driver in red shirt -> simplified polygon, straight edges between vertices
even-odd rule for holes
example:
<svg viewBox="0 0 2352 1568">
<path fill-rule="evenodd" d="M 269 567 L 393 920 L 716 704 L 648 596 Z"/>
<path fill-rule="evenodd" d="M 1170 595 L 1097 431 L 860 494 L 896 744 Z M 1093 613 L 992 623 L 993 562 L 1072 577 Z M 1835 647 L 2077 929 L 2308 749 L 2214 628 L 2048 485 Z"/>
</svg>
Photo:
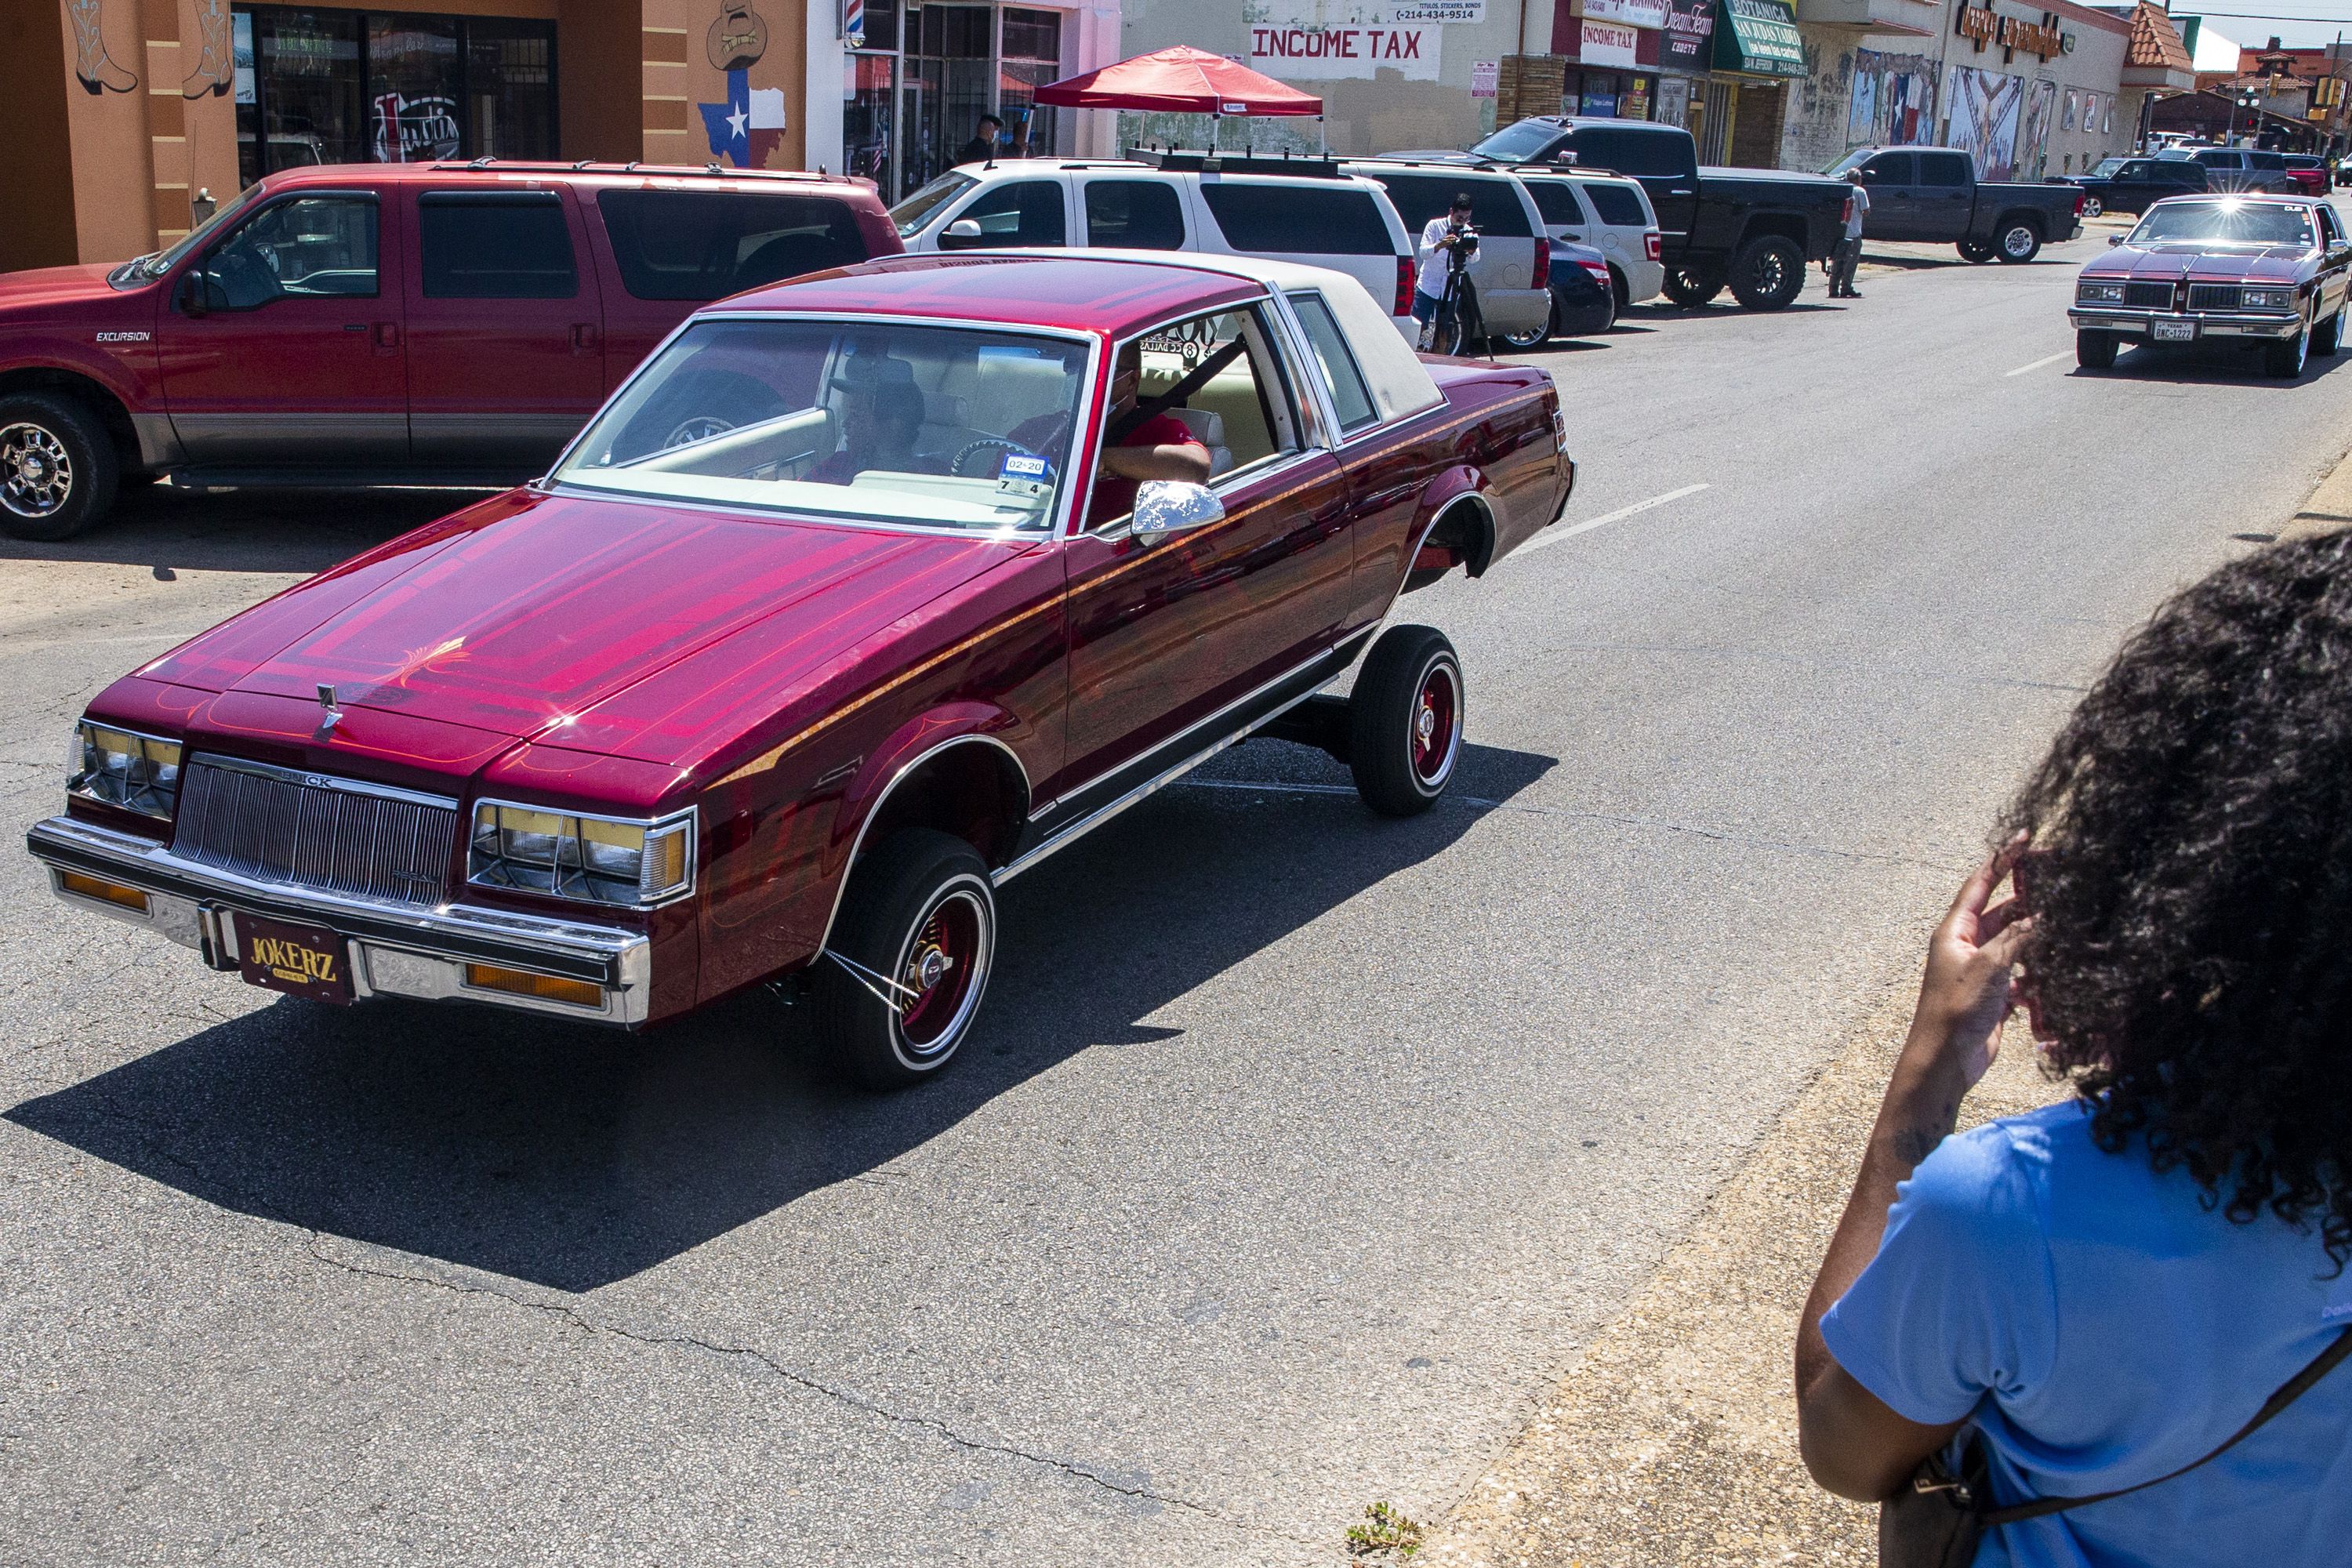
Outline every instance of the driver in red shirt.
<svg viewBox="0 0 2352 1568">
<path fill-rule="evenodd" d="M 1137 424 L 1101 450 L 1087 521 L 1090 528 L 1132 510 L 1140 482 L 1155 479 L 1205 483 L 1212 474 L 1210 451 L 1181 422 L 1164 411 Z M 1110 430 L 1135 409 L 1139 397 L 1141 370 L 1141 345 L 1131 342 L 1120 349 L 1111 384 L 1111 400 L 1104 427 Z M 1047 441 L 1064 416 L 1049 414 L 1014 429 L 1008 438 L 1034 452 L 1036 441 Z M 1035 426 L 1034 438 L 1023 439 Z"/>
</svg>

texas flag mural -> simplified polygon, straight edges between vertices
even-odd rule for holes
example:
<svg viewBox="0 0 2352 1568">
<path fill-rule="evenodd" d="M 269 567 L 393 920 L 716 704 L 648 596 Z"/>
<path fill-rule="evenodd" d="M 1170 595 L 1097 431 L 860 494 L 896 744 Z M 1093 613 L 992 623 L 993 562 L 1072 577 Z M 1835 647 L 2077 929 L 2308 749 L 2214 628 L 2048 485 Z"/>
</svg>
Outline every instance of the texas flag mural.
<svg viewBox="0 0 2352 1568">
<path fill-rule="evenodd" d="M 780 147 L 787 123 L 782 89 L 750 89 L 747 69 L 740 68 L 727 71 L 728 97 L 724 104 L 698 103 L 712 155 L 745 168 L 765 167 L 768 154 Z"/>
</svg>

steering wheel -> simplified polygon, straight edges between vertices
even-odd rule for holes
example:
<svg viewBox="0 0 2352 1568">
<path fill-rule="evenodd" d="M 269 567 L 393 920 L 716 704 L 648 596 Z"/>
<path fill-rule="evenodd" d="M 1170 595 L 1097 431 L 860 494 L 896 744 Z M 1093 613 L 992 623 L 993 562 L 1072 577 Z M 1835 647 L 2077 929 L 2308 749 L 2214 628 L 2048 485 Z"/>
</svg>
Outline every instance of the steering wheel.
<svg viewBox="0 0 2352 1568">
<path fill-rule="evenodd" d="M 736 427 L 733 422 L 715 415 L 703 414 L 688 417 L 675 426 L 662 442 L 661 450 L 667 450 L 705 440 Z"/>
<path fill-rule="evenodd" d="M 950 466 L 950 472 L 957 477 L 987 478 L 986 474 L 967 471 L 967 462 L 977 455 L 992 451 L 1029 456 L 1040 456 L 1006 438 L 983 437 L 969 442 L 957 452 Z"/>
</svg>

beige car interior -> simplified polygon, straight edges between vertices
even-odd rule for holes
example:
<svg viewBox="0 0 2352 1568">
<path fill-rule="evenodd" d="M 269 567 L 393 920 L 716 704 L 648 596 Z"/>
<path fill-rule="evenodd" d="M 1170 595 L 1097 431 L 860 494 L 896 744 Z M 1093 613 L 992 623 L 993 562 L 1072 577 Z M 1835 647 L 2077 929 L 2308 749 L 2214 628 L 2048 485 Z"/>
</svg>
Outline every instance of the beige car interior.
<svg viewBox="0 0 2352 1568">
<path fill-rule="evenodd" d="M 1144 338 L 1139 396 L 1148 400 L 1179 384 L 1209 356 L 1230 344 L 1237 334 L 1247 341 L 1247 349 L 1187 397 L 1184 405 L 1166 410 L 1211 450 L 1213 481 L 1302 445 L 1288 410 L 1288 401 L 1278 377 L 1269 368 L 1274 362 L 1265 335 L 1254 311 L 1227 311 L 1172 327 Z"/>
</svg>

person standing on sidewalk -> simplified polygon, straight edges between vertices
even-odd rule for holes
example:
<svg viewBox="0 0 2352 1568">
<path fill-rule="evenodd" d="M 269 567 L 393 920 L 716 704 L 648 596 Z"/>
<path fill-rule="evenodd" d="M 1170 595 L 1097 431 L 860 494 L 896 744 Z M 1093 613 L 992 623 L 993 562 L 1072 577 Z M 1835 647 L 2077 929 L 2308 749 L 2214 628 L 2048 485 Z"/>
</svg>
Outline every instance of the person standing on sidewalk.
<svg viewBox="0 0 2352 1568">
<path fill-rule="evenodd" d="M 1909 1561 L 1905 1524 L 1977 1517 L 1983 1539 L 1971 1557 L 1947 1546 L 1916 1559 L 2019 1568 L 2200 1568 L 2342 1560 L 2352 1533 L 2352 1371 L 2329 1361 L 2352 1346 L 2352 531 L 2274 545 L 2234 562 L 2175 597 L 2121 650 L 2006 813 L 2007 844 L 1969 878 L 1932 938 L 1916 1011 L 1845 1209 L 1801 1317 L 1795 1354 L 1801 1453 L 1815 1479 L 1838 1495 L 1882 1502 L 1882 1562 Z M 2004 1022 L 2018 1006 L 2074 1100 L 1952 1135 L 1958 1107 L 1996 1056 Z M 1928 1459 L 1971 1483 L 1966 1510 L 1948 1487 L 1913 1485 Z"/>
<path fill-rule="evenodd" d="M 1832 298 L 1859 299 L 1853 284 L 1861 252 L 1864 219 L 1870 206 L 1870 199 L 1858 169 L 1847 172 L 1851 189 L 1843 236 L 1833 249 L 1830 269 L 1830 294 Z"/>
</svg>

